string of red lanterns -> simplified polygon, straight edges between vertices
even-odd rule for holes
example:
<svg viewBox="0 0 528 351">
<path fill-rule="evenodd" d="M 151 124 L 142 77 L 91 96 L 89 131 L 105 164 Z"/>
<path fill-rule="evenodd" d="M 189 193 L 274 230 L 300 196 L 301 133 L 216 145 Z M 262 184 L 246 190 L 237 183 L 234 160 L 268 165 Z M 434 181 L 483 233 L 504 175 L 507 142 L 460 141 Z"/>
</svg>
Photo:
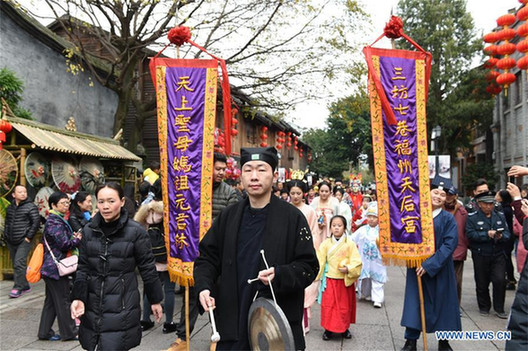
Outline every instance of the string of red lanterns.
<svg viewBox="0 0 528 351">
<path fill-rule="evenodd" d="M 497 20 L 497 25 L 504 28 L 496 33 L 499 41 L 503 41 L 505 42 L 497 47 L 497 53 L 504 57 L 497 61 L 496 67 L 504 71 L 496 79 L 497 83 L 504 86 L 506 96 L 507 92 L 508 86 L 515 82 L 516 76 L 512 73 L 508 71 L 517 65 L 516 64 L 515 60 L 509 56 L 515 52 L 517 48 L 515 44 L 508 42 L 515 37 L 516 33 L 514 29 L 509 28 L 516 20 L 515 15 L 511 14 L 501 15 Z"/>
</svg>

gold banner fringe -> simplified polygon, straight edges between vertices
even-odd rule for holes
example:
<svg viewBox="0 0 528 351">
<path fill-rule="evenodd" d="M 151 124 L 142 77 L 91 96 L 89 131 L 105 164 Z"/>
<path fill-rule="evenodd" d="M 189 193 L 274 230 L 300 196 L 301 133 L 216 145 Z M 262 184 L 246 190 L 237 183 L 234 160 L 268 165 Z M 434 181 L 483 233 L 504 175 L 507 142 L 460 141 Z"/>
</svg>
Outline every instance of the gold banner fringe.
<svg viewBox="0 0 528 351">
<path fill-rule="evenodd" d="M 389 257 L 382 257 L 382 261 L 385 266 L 393 265 L 396 266 L 400 266 L 410 268 L 416 268 L 420 266 L 429 256 L 425 256 L 423 257 L 418 257 L 402 259 L 403 258 Z"/>
<path fill-rule="evenodd" d="M 187 276 L 176 271 L 170 270 L 168 270 L 170 278 L 171 281 L 176 283 L 180 286 L 194 286 L 194 278 L 192 277 Z"/>
</svg>

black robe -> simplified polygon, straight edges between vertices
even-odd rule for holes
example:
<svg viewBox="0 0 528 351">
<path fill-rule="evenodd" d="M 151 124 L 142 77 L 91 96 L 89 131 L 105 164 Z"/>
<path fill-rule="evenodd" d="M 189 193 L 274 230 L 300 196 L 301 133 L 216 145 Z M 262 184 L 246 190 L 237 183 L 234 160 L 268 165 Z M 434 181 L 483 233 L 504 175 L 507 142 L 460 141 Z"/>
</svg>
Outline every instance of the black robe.
<svg viewBox="0 0 528 351">
<path fill-rule="evenodd" d="M 268 210 L 266 228 L 262 238 L 262 244 L 268 264 L 276 268 L 276 276 L 272 282 L 278 303 L 290 323 L 294 337 L 297 351 L 305 348 L 302 326 L 304 295 L 304 289 L 312 283 L 318 273 L 319 267 L 312 240 L 310 229 L 302 212 L 290 204 L 270 195 L 271 199 Z M 198 296 L 201 291 L 208 289 L 217 302 L 215 312 L 218 331 L 223 341 L 236 341 L 238 336 L 239 304 L 237 272 L 237 242 L 240 225 L 244 208 L 249 206 L 249 200 L 245 199 L 223 210 L 199 244 L 200 256 L 195 260 L 194 271 L 195 286 Z M 258 285 L 260 296 L 271 297 L 270 289 L 259 282 Z M 266 268 L 262 260 L 260 260 L 259 271 Z"/>
</svg>

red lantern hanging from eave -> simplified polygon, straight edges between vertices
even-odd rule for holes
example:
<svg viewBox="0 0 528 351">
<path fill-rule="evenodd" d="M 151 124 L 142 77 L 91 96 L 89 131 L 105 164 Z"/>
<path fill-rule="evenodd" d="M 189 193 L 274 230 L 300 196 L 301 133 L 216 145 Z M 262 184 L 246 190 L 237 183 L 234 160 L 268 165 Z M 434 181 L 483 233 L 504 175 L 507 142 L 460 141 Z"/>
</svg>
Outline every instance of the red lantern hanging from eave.
<svg viewBox="0 0 528 351">
<path fill-rule="evenodd" d="M 507 96 L 507 92 L 508 86 L 512 84 L 516 80 L 516 76 L 512 73 L 506 72 L 499 75 L 496 80 L 499 85 L 504 85 L 505 92 L 505 96 Z"/>
<path fill-rule="evenodd" d="M 496 21 L 498 26 L 502 26 L 500 27 L 506 26 L 510 26 L 514 23 L 516 19 L 515 15 L 511 14 L 507 14 L 499 17 Z"/>
<path fill-rule="evenodd" d="M 519 0 L 519 2 L 526 5 L 528 2 L 528 0 Z"/>
<path fill-rule="evenodd" d="M 497 36 L 497 32 L 491 32 L 484 35 L 483 40 L 484 42 L 489 43 L 494 43 L 498 40 Z"/>
<path fill-rule="evenodd" d="M 2 145 L 6 140 L 6 134 L 10 132 L 12 130 L 12 126 L 8 121 L 4 119 L 0 119 L 0 149 L 1 151 L 3 147 Z"/>
<path fill-rule="evenodd" d="M 517 61 L 517 67 L 522 70 L 528 70 L 528 56 L 525 56 L 521 58 Z"/>
<path fill-rule="evenodd" d="M 525 23 L 521 25 L 517 28 L 517 35 L 524 37 L 528 36 L 528 23 Z"/>
<path fill-rule="evenodd" d="M 517 49 L 515 44 L 507 42 L 503 44 L 502 44 L 497 47 L 497 53 L 500 55 L 509 55 L 513 54 L 516 50 Z"/>
<path fill-rule="evenodd" d="M 516 34 L 516 30 L 515 30 L 511 28 L 506 28 L 497 32 L 497 37 L 498 41 L 508 41 L 514 38 Z"/>
<path fill-rule="evenodd" d="M 499 94 L 502 90 L 502 89 L 499 85 L 495 83 L 496 84 L 491 84 L 486 87 L 486 90 L 489 94 L 494 96 Z"/>
<path fill-rule="evenodd" d="M 487 81 L 495 81 L 496 79 L 500 74 L 498 71 L 495 71 L 491 70 L 493 71 L 488 72 L 486 76 Z"/>
<path fill-rule="evenodd" d="M 528 19 L 528 7 L 522 7 L 517 13 L 516 15 L 517 19 L 521 21 L 526 21 L 524 20 Z"/>
<path fill-rule="evenodd" d="M 528 51 L 528 39 L 525 39 L 521 41 L 517 44 L 517 51 L 524 53 L 527 53 Z"/>
<path fill-rule="evenodd" d="M 507 70 L 512 68 L 515 67 L 515 61 L 513 58 L 509 57 L 506 57 L 499 60 L 498 61 L 496 65 L 497 67 L 498 68 L 502 70 Z"/>
<path fill-rule="evenodd" d="M 494 57 L 491 57 L 485 62 L 484 67 L 490 69 L 497 65 L 498 59 Z"/>
<path fill-rule="evenodd" d="M 486 55 L 488 55 L 492 56 L 497 54 L 497 45 L 493 45 L 493 44 L 484 48 L 483 50 Z"/>
<path fill-rule="evenodd" d="M 267 143 L 263 142 L 259 145 L 262 147 L 266 147 L 269 145 Z"/>
</svg>

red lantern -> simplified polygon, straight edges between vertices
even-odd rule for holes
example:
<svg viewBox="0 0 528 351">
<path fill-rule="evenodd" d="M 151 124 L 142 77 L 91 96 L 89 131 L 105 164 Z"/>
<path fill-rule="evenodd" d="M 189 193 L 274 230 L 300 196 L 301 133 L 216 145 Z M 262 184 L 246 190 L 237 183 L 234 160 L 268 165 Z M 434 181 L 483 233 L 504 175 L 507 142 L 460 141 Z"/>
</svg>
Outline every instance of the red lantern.
<svg viewBox="0 0 528 351">
<path fill-rule="evenodd" d="M 495 66 L 497 64 L 498 60 L 498 59 L 494 57 L 490 57 L 485 63 L 484 66 L 486 68 L 491 68 Z"/>
<path fill-rule="evenodd" d="M 528 36 L 528 23 L 525 23 L 521 25 L 517 28 L 517 34 L 522 37 L 524 37 Z"/>
<path fill-rule="evenodd" d="M 493 84 L 486 87 L 486 91 L 491 95 L 498 95 L 502 90 L 500 86 L 496 84 Z"/>
<path fill-rule="evenodd" d="M 262 140 L 266 140 L 268 137 L 266 134 L 262 134 L 260 137 Z"/>
<path fill-rule="evenodd" d="M 522 7 L 517 13 L 516 15 L 517 19 L 521 21 L 526 21 L 524 20 L 528 19 L 528 7 Z"/>
<path fill-rule="evenodd" d="M 282 149 L 282 145 L 281 144 L 277 144 L 276 147 L 279 151 L 280 150 Z"/>
<path fill-rule="evenodd" d="M 6 120 L 4 119 L 0 119 L 0 131 L 4 132 L 5 134 L 9 133 L 12 129 L 12 125 Z"/>
<path fill-rule="evenodd" d="M 509 57 L 506 57 L 499 60 L 498 61 L 496 65 L 497 67 L 498 68 L 502 70 L 507 70 L 512 68 L 515 67 L 515 61 L 513 58 Z"/>
<path fill-rule="evenodd" d="M 517 51 L 524 53 L 528 52 L 528 39 L 527 39 L 520 41 L 517 45 Z"/>
<path fill-rule="evenodd" d="M 232 118 L 232 124 L 234 125 L 238 124 L 238 120 L 236 118 Z"/>
<path fill-rule="evenodd" d="M 495 45 L 490 45 L 486 47 L 485 46 L 484 50 L 483 50 L 485 54 L 490 55 L 496 55 L 497 53 L 497 46 Z"/>
<path fill-rule="evenodd" d="M 493 81 L 496 80 L 496 79 L 499 75 L 500 73 L 497 71 L 491 71 L 486 75 L 486 79 L 489 81 Z"/>
<path fill-rule="evenodd" d="M 262 132 L 265 132 L 263 133 L 267 132 L 268 128 L 267 126 L 262 126 L 261 128 Z"/>
<path fill-rule="evenodd" d="M 513 73 L 503 73 L 499 75 L 496 80 L 498 84 L 503 85 L 505 85 L 505 89 L 517 79 Z"/>
<path fill-rule="evenodd" d="M 497 34 L 497 32 L 491 32 L 483 36 L 483 41 L 487 43 L 493 43 L 497 41 L 498 41 Z"/>
<path fill-rule="evenodd" d="M 294 149 L 296 152 L 298 150 L 298 146 L 295 146 Z"/>
<path fill-rule="evenodd" d="M 263 142 L 259 145 L 262 147 L 267 147 L 267 143 Z"/>
<path fill-rule="evenodd" d="M 238 134 L 238 130 L 233 128 L 231 131 L 231 134 L 233 137 L 237 135 Z"/>
<path fill-rule="evenodd" d="M 507 41 L 512 39 L 515 37 L 516 33 L 516 32 L 514 29 L 510 28 L 506 28 L 497 32 L 497 37 L 499 41 L 504 40 L 502 41 Z"/>
<path fill-rule="evenodd" d="M 521 58 L 517 61 L 517 67 L 522 70 L 528 70 L 528 56 L 525 56 Z"/>
<path fill-rule="evenodd" d="M 514 23 L 516 19 L 515 15 L 511 14 L 507 14 L 499 17 L 496 21 L 498 26 L 502 26 L 500 27 L 506 26 L 510 26 Z"/>
<path fill-rule="evenodd" d="M 497 53 L 500 55 L 509 55 L 513 54 L 516 50 L 516 45 L 512 43 L 507 42 L 503 44 L 502 44 L 497 47 Z"/>
</svg>

